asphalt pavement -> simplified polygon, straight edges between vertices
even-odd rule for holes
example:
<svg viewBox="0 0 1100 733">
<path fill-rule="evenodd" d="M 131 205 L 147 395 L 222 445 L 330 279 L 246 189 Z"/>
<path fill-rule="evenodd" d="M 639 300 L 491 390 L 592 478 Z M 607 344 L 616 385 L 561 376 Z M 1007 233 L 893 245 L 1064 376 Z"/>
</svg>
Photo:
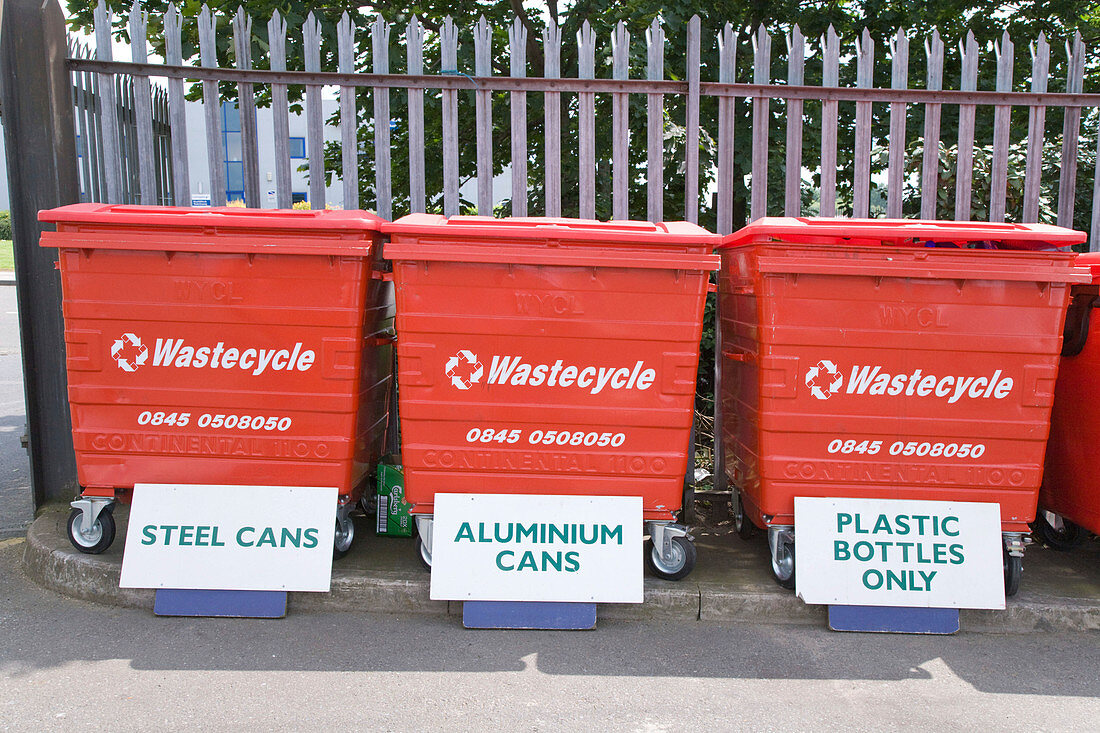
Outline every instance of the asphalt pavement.
<svg viewBox="0 0 1100 733">
<path fill-rule="evenodd" d="M 33 501 L 29 487 L 29 461 L 20 440 L 25 431 L 25 411 L 16 291 L 14 286 L 3 284 L 3 274 L 0 272 L 0 539 L 23 534 L 33 517 Z"/>
<path fill-rule="evenodd" d="M 93 604 L 60 596 L 29 581 L 19 566 L 24 543 L 16 538 L 0 548 L 0 730 L 225 730 L 229 729 L 448 730 L 815 730 L 1089 730 L 1100 715 L 1100 646 L 1096 633 L 977 634 L 937 637 L 830 633 L 821 627 L 609 619 L 590 632 L 470 631 L 455 616 L 312 611 L 269 621 L 157 618 L 148 611 Z"/>
</svg>

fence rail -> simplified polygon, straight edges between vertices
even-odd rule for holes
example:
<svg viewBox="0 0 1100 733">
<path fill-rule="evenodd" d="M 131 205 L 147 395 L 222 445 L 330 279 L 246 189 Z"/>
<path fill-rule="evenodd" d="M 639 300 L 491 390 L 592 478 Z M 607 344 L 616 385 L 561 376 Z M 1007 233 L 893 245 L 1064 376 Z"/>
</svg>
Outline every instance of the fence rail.
<svg viewBox="0 0 1100 733">
<path fill-rule="evenodd" d="M 642 214 L 630 208 L 630 190 L 644 190 L 645 218 L 699 220 L 701 209 L 713 217 L 721 234 L 733 229 L 737 178 L 734 141 L 751 136 L 751 162 L 745 166 L 747 218 L 809 211 L 829 217 L 850 209 L 852 215 L 903 215 L 903 196 L 919 200 L 919 216 L 971 219 L 977 210 L 992 221 L 1008 217 L 1009 153 L 1012 144 L 1026 144 L 1022 206 L 1014 216 L 1028 222 L 1051 217 L 1064 226 L 1074 223 L 1082 124 L 1097 125 L 1100 94 L 1083 92 L 1085 47 L 1078 33 L 1066 46 L 1064 92 L 1050 92 L 1051 46 L 1042 34 L 1028 46 L 1032 59 L 1030 91 L 1014 91 L 1015 46 L 1007 33 L 992 47 L 997 71 L 996 90 L 977 89 L 980 60 L 991 56 L 970 34 L 958 46 L 961 70 L 957 89 L 943 89 L 945 45 L 936 32 L 924 40 L 925 88 L 911 86 L 910 39 L 903 28 L 888 39 L 889 86 L 875 87 L 876 42 L 868 32 L 846 45 L 831 28 L 815 45 L 795 25 L 786 35 L 786 84 L 773 81 L 772 36 L 762 26 L 751 35 L 751 83 L 737 82 L 736 34 L 728 24 L 717 33 L 718 69 L 699 69 L 704 35 L 697 16 L 687 26 L 684 70 L 665 71 L 665 31 L 656 19 L 646 32 L 645 79 L 630 79 L 630 35 L 620 22 L 610 37 L 610 78 L 596 78 L 596 37 L 587 21 L 576 36 L 576 78 L 561 78 L 562 31 L 549 20 L 541 38 L 544 68 L 529 65 L 527 29 L 518 20 L 508 28 L 509 76 L 493 69 L 493 30 L 483 18 L 471 32 L 461 33 L 449 17 L 431 37 L 415 18 L 395 40 L 387 22 L 344 13 L 336 27 L 336 70 L 321 70 L 321 25 L 311 12 L 301 29 L 305 53 L 303 69 L 287 69 L 287 25 L 277 12 L 267 24 L 268 70 L 254 68 L 252 20 L 240 9 L 231 22 L 236 68 L 220 68 L 215 57 L 217 22 L 206 5 L 197 19 L 183 18 L 173 5 L 164 18 L 167 64 L 147 63 L 146 16 L 136 4 L 129 13 L 132 61 L 113 61 L 110 51 L 111 14 L 101 2 L 96 12 L 97 58 L 70 58 L 71 72 L 103 87 L 108 79 L 130 78 L 121 95 L 139 102 L 127 118 L 101 111 L 99 156 L 104 160 L 95 194 L 110 199 L 133 194 L 134 185 L 121 186 L 126 155 L 112 155 L 110 139 L 147 154 L 148 78 L 167 77 L 170 91 L 154 91 L 159 125 L 170 127 L 172 166 L 156 168 L 158 196 L 186 205 L 191 191 L 184 165 L 189 137 L 180 106 L 183 80 L 202 82 L 206 117 L 205 132 L 213 203 L 225 203 L 225 170 L 218 107 L 218 81 L 235 83 L 240 110 L 246 205 L 260 206 L 255 99 L 258 85 L 270 86 L 273 105 L 276 189 L 279 206 L 290 204 L 287 87 L 305 85 L 308 170 L 325 170 L 321 88 L 339 87 L 339 152 L 335 164 L 346 206 L 371 205 L 383 216 L 391 215 L 395 192 L 414 212 L 436 207 L 449 216 L 460 212 L 459 187 L 465 178 L 476 181 L 476 211 L 493 214 L 493 156 L 508 156 L 513 214 L 527 214 L 533 189 L 541 186 L 542 214 L 594 216 L 599 181 L 609 172 L 611 213 L 618 219 Z M 407 94 L 407 189 L 392 191 L 391 99 L 394 92 Z M 460 92 L 472 92 L 476 142 L 473 160 L 459 161 Z M 1100 245 L 1100 169 L 1093 158 L 1100 133 L 1090 138 L 1086 156 L 1094 170 L 1089 224 L 1093 249 Z M 975 120 L 992 111 L 992 161 L 979 190 L 974 170 L 981 145 Z M 439 150 L 425 151 L 425 95 L 437 95 L 441 110 Z M 578 210 L 562 212 L 563 157 L 577 168 Z M 186 66 L 180 52 L 183 24 L 198 22 L 200 65 Z M 596 137 L 597 94 L 610 102 L 611 146 L 603 150 Z M 508 104 L 509 146 L 493 149 L 493 105 Z M 630 95 L 644 95 L 644 140 L 630 140 Z M 944 160 L 943 107 L 958 107 L 957 135 L 948 135 L 954 162 Z M 671 165 L 683 171 L 683 202 L 673 211 L 665 181 Z M 372 121 L 373 160 L 362 156 L 357 131 L 360 114 Z M 1058 151 L 1058 186 L 1043 188 L 1043 153 Z M 432 191 L 424 169 L 426 153 L 442 159 L 442 183 Z M 326 205 L 323 176 L 310 175 L 310 204 L 317 209 Z M 390 73 L 390 53 L 396 41 L 405 48 L 408 73 Z M 717 129 L 708 129 L 699 109 L 704 98 L 718 99 Z M 850 168 L 839 170 L 837 165 L 842 128 L 851 131 Z M 1013 140 L 1011 115 L 1022 108 L 1028 111 L 1027 135 Z M 459 41 L 474 44 L 474 68 L 457 69 Z M 528 119 L 528 95 L 544 95 L 544 119 Z M 543 127 L 542 159 L 528 143 L 528 125 Z M 855 65 L 856 87 L 839 86 L 841 63 Z M 1062 109 L 1062 136 L 1048 134 L 1047 114 Z M 685 143 L 673 151 L 665 138 L 682 121 Z M 373 174 L 374 201 L 360 201 L 359 183 Z M 425 73 L 426 46 L 438 50 L 438 73 Z M 806 68 L 820 63 L 822 85 L 805 84 Z M 669 96 L 683 97 L 682 118 L 671 119 Z M 806 130 L 820 130 L 819 151 L 807 148 Z M 646 150 L 644 166 L 631 164 L 630 146 Z M 370 46 L 356 58 L 356 36 L 369 33 Z M 718 145 L 701 160 L 700 133 Z M 363 109 L 358 89 L 371 90 L 372 108 Z M 888 121 L 874 119 L 875 105 L 888 105 Z M 543 180 L 529 176 L 531 163 L 542 163 Z M 769 189 L 768 172 L 779 168 L 783 176 Z M 886 163 L 876 170 L 871 159 L 882 149 Z M 749 102 L 749 117 L 736 114 L 741 99 Z M 576 129 L 576 140 L 563 141 L 563 131 Z M 919 161 L 906 162 L 922 142 Z M 923 135 L 910 129 L 923 120 Z"/>
</svg>

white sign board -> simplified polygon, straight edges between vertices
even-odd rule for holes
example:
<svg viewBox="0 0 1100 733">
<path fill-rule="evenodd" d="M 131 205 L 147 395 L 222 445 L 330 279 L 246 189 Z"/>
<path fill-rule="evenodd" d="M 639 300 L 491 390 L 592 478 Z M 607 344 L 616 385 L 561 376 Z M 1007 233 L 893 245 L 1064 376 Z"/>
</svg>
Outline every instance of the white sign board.
<svg viewBox="0 0 1100 733">
<path fill-rule="evenodd" d="M 334 487 L 285 487 L 216 485 L 137 484 L 134 488 L 119 587 L 196 589 L 318 591 L 329 591 L 338 490 Z"/>
<path fill-rule="evenodd" d="M 191 207 L 207 207 L 211 206 L 211 199 L 209 195 L 192 195 L 191 200 Z"/>
<path fill-rule="evenodd" d="M 795 497 L 796 558 L 796 594 L 809 604 L 998 609 L 1005 608 L 1000 509 L 998 504 L 984 503 Z"/>
<path fill-rule="evenodd" d="M 643 599 L 642 560 L 642 498 L 636 497 L 436 494 L 432 547 L 431 600 L 599 602 L 641 603 Z"/>
</svg>

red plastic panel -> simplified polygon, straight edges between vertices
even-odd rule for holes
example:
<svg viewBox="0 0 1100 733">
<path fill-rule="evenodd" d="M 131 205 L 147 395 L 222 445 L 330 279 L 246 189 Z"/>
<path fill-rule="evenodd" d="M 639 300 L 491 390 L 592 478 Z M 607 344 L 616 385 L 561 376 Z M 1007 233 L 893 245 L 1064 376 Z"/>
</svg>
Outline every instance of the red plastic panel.
<svg viewBox="0 0 1100 733">
<path fill-rule="evenodd" d="M 186 234 L 210 245 L 209 251 L 157 251 L 163 244 L 159 227 L 179 232 L 204 218 L 170 210 L 151 209 L 142 250 L 87 248 L 88 241 L 110 241 L 117 235 L 137 239 L 130 212 L 97 212 L 98 220 L 67 223 L 76 206 L 42 213 L 43 220 L 57 221 L 59 230 L 47 242 L 58 247 L 64 300 L 69 393 L 79 481 L 85 487 L 125 489 L 142 482 L 161 482 L 338 486 L 343 499 L 356 499 L 381 451 L 387 419 L 391 348 L 372 337 L 392 327 L 393 307 L 389 284 L 371 276 L 382 255 L 374 225 L 346 230 L 350 251 L 367 256 L 256 253 L 247 242 L 219 231 L 193 230 Z M 269 218 L 252 211 L 246 220 L 257 239 L 286 237 L 281 228 L 289 212 L 273 212 Z M 304 230 L 295 233 L 297 251 L 329 245 Z M 322 227 L 327 217 L 304 219 Z"/>
<path fill-rule="evenodd" d="M 1100 320 L 1095 307 L 1090 306 L 1089 328 L 1083 348 L 1078 355 L 1062 357 L 1055 392 L 1043 485 L 1039 497 L 1039 507 L 1056 513 L 1094 533 L 1100 533 L 1100 458 L 1097 453 L 1100 442 L 1100 415 L 1097 411 L 1100 399 Z M 1098 267 L 1100 257 L 1083 255 L 1078 260 L 1079 265 Z M 1097 286 L 1074 288 L 1074 295 L 1097 295 Z"/>
<path fill-rule="evenodd" d="M 709 269 L 717 269 L 717 258 L 703 254 L 716 239 L 693 226 L 685 238 L 669 233 L 645 246 L 646 255 L 665 260 L 666 267 L 593 266 L 589 258 L 622 249 L 598 243 L 599 225 L 586 221 L 586 243 L 555 264 L 527 262 L 551 246 L 543 236 L 511 241 L 518 251 L 511 261 L 482 261 L 473 256 L 489 248 L 483 232 L 443 225 L 404 234 L 404 219 L 394 223 L 386 254 L 393 259 L 398 309 L 399 393 L 406 497 L 419 513 L 431 513 L 436 492 L 614 495 L 642 496 L 646 518 L 671 518 L 680 508 L 693 413 L 695 380 Z M 453 251 L 463 247 L 473 261 L 436 260 L 433 253 L 443 244 Z"/>
<path fill-rule="evenodd" d="M 792 524 L 794 496 L 826 496 L 1000 502 L 1005 531 L 1024 531 L 1035 511 L 1070 282 L 1081 280 L 1070 255 L 1058 253 L 824 244 L 751 244 L 723 249 L 720 282 L 722 432 L 730 482 L 742 490 L 748 514 L 756 524 Z"/>
</svg>

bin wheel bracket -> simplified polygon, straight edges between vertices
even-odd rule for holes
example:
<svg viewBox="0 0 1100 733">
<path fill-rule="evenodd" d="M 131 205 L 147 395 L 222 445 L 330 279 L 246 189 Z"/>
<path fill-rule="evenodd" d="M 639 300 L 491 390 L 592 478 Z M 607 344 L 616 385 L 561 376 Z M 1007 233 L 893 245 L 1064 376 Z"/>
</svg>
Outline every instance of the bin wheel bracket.
<svg viewBox="0 0 1100 733">
<path fill-rule="evenodd" d="M 68 531 L 70 542 L 78 551 L 88 554 L 98 554 L 104 552 L 113 543 L 115 532 L 115 524 L 112 513 L 116 499 L 104 497 L 87 497 L 83 496 L 69 503 L 73 510 L 68 521 Z"/>
<path fill-rule="evenodd" d="M 771 556 L 771 563 L 773 574 L 777 583 L 784 588 L 792 590 L 795 586 L 796 569 L 795 562 L 795 536 L 794 527 L 789 525 L 773 525 L 768 527 L 768 539 Z"/>
<path fill-rule="evenodd" d="M 333 553 L 334 559 L 339 559 L 348 553 L 354 540 L 355 532 L 354 523 L 350 516 L 353 504 L 346 503 L 338 506 L 336 514 Z"/>
<path fill-rule="evenodd" d="M 415 545 L 418 556 L 422 564 L 430 571 L 432 564 L 432 551 L 433 517 L 429 515 L 417 515 L 415 518 L 416 524 L 417 536 Z"/>
</svg>

